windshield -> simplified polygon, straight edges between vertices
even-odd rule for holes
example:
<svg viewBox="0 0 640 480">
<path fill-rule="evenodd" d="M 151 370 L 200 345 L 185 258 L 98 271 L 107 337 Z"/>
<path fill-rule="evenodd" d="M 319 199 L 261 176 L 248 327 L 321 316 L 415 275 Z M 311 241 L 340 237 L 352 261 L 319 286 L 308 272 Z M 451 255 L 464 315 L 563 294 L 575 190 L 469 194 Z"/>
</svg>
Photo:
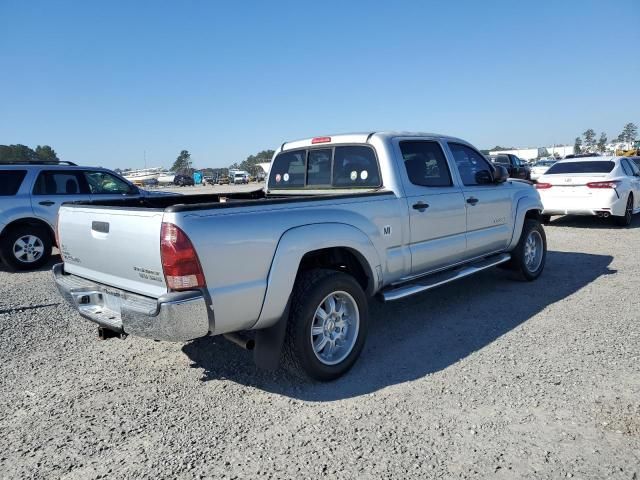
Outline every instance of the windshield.
<svg viewBox="0 0 640 480">
<path fill-rule="evenodd" d="M 608 173 L 612 171 L 615 165 L 614 161 L 579 161 L 577 162 L 560 162 L 555 164 L 547 171 L 547 175 L 553 174 L 584 173 Z"/>
</svg>

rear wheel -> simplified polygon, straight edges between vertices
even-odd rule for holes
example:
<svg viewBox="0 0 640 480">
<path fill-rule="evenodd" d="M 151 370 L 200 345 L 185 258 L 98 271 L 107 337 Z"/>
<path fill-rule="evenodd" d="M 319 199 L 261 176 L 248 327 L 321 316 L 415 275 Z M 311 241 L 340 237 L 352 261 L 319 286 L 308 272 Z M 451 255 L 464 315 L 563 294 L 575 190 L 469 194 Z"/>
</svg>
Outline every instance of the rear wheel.
<svg viewBox="0 0 640 480">
<path fill-rule="evenodd" d="M 354 278 L 345 273 L 322 269 L 316 269 L 300 274 L 294 289 L 283 353 L 283 364 L 294 374 L 309 377 L 316 380 L 326 381 L 336 379 L 348 371 L 353 365 L 362 351 L 367 333 L 368 319 L 368 309 L 367 300 L 362 288 Z"/>
<path fill-rule="evenodd" d="M 521 236 L 517 246 L 511 253 L 512 256 L 511 265 L 521 279 L 529 281 L 537 279 L 543 271 L 546 262 L 547 246 L 546 237 L 543 226 L 536 219 L 525 219 Z"/>
<path fill-rule="evenodd" d="M 49 259 L 51 255 L 52 243 L 49 233 L 42 227 L 25 225 L 11 229 L 5 236 L 0 247 L 3 260 L 8 266 L 14 270 L 30 270 L 38 268 L 45 264 Z"/>
<path fill-rule="evenodd" d="M 626 226 L 630 225 L 632 221 L 633 209 L 633 196 L 630 194 L 627 200 L 627 203 L 625 208 L 625 212 L 623 216 L 614 216 L 614 222 L 619 226 Z"/>
</svg>

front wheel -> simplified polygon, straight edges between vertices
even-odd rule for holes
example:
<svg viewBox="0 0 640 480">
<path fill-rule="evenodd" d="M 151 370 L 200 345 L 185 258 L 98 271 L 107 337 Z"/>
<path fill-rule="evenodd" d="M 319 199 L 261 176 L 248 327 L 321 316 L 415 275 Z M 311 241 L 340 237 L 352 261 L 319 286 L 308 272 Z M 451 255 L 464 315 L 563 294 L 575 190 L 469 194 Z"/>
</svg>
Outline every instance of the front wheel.
<svg viewBox="0 0 640 480">
<path fill-rule="evenodd" d="M 625 209 L 625 212 L 623 216 L 614 216 L 614 222 L 619 226 L 626 226 L 630 225 L 632 221 L 633 209 L 633 196 L 629 195 Z"/>
<path fill-rule="evenodd" d="M 292 373 L 323 381 L 336 379 L 348 371 L 353 365 L 363 349 L 368 327 L 368 306 L 366 297 L 360 284 L 350 275 L 340 272 L 322 269 L 314 269 L 300 274 L 294 289 L 283 353 L 284 364 Z"/>
<path fill-rule="evenodd" d="M 540 222 L 534 219 L 525 219 L 521 236 L 517 246 L 511 253 L 512 256 L 511 265 L 521 279 L 532 281 L 538 278 L 542 272 L 546 263 L 547 248 L 546 235 L 543 227 Z"/>
</svg>

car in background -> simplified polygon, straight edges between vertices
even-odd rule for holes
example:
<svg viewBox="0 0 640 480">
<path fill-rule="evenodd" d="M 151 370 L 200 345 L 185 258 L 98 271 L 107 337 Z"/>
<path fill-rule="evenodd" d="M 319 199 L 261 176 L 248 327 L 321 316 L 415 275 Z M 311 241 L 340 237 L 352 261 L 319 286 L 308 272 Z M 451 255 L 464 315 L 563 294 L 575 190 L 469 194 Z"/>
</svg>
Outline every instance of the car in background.
<svg viewBox="0 0 640 480">
<path fill-rule="evenodd" d="M 220 175 L 217 180 L 217 184 L 222 185 L 229 185 L 230 183 L 230 178 L 226 175 Z"/>
<path fill-rule="evenodd" d="M 591 215 L 603 218 L 612 217 L 617 225 L 626 226 L 631 223 L 633 214 L 640 213 L 640 168 L 627 157 L 579 157 L 557 161 L 546 173 L 539 178 L 535 186 L 539 193 L 543 204 L 542 218 L 548 222 L 551 215 Z"/>
<path fill-rule="evenodd" d="M 63 202 L 133 198 L 156 195 L 139 188 L 109 169 L 78 166 L 70 162 L 30 162 L 0 164 L 0 257 L 11 270 L 32 270 L 40 267 L 48 261 L 56 242 L 55 234 L 58 209 Z"/>
<path fill-rule="evenodd" d="M 553 165 L 558 161 L 554 159 L 542 159 L 535 163 L 534 163 L 530 170 L 530 177 L 531 181 L 536 181 L 542 175 Z"/>
<path fill-rule="evenodd" d="M 247 184 L 248 182 L 248 177 L 246 174 L 242 173 L 235 173 L 233 177 L 233 183 L 236 184 Z"/>
<path fill-rule="evenodd" d="M 174 180 L 174 185 L 182 187 L 187 186 L 192 186 L 196 185 L 194 180 L 191 176 L 178 174 L 180 175 L 175 175 Z"/>
<path fill-rule="evenodd" d="M 525 180 L 531 180 L 530 169 L 526 164 L 526 162 L 522 160 L 514 154 L 496 154 L 494 155 L 489 155 L 489 160 L 495 165 L 499 165 L 504 167 L 507 169 L 510 178 L 515 178 Z"/>
<path fill-rule="evenodd" d="M 202 181 L 203 185 L 215 185 L 216 183 L 215 177 L 211 175 L 204 175 Z"/>
</svg>

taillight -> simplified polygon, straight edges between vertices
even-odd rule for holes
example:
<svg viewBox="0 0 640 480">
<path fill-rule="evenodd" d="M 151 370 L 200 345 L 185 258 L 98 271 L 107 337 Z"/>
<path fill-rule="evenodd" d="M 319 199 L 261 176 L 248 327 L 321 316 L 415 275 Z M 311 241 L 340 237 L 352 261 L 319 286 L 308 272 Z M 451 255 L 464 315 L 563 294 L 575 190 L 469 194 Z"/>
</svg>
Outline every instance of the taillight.
<svg viewBox="0 0 640 480">
<path fill-rule="evenodd" d="M 602 181 L 600 182 L 590 182 L 586 184 L 588 188 L 601 189 L 605 189 L 609 188 L 614 189 L 618 186 L 619 182 L 617 181 Z"/>
<path fill-rule="evenodd" d="M 535 186 L 536 189 L 548 189 L 552 187 L 552 184 L 548 183 L 536 183 Z"/>
<path fill-rule="evenodd" d="M 201 266 L 195 250 L 191 242 L 185 233 L 178 227 L 171 223 L 163 222 L 161 230 L 161 259 L 166 283 L 169 289 L 176 291 L 205 287 L 205 281 Z"/>
<path fill-rule="evenodd" d="M 313 138 L 311 142 L 312 144 L 325 143 L 331 142 L 331 137 L 326 136 L 324 137 L 317 137 Z"/>
</svg>

